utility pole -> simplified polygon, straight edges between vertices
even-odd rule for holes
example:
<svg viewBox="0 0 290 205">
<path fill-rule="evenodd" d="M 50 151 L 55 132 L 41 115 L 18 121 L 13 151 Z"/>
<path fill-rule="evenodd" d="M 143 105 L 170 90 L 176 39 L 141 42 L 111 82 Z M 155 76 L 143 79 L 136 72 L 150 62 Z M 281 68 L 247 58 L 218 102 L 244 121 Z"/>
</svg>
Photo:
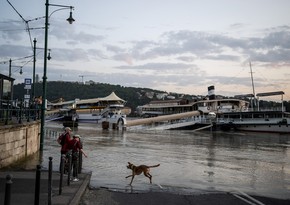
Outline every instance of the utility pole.
<svg viewBox="0 0 290 205">
<path fill-rule="evenodd" d="M 9 63 L 9 77 L 11 77 L 11 68 L 12 60 L 10 58 Z"/>
</svg>

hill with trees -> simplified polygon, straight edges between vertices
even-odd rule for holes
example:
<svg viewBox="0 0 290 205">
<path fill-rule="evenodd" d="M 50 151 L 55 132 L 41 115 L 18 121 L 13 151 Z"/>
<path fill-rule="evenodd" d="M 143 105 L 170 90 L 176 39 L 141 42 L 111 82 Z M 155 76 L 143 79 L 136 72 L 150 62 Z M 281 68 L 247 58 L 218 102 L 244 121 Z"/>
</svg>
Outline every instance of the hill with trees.
<svg viewBox="0 0 290 205">
<path fill-rule="evenodd" d="M 85 84 L 78 82 L 51 81 L 50 81 L 47 84 L 47 100 L 51 102 L 57 102 L 61 100 L 66 101 L 77 99 L 88 99 L 92 98 L 105 97 L 114 92 L 121 98 L 127 101 L 126 106 L 130 107 L 134 111 L 138 105 L 144 105 L 152 100 L 157 99 L 156 96 L 161 93 L 166 93 L 163 91 L 150 89 L 148 88 L 144 88 L 126 87 L 118 85 L 107 84 L 101 83 L 95 83 Z M 24 83 L 20 84 L 14 85 L 13 95 L 13 99 L 23 99 L 24 95 L 27 94 L 24 88 Z M 35 83 L 35 96 L 42 96 L 42 83 Z M 175 96 L 173 97 L 178 97 L 178 94 L 169 94 Z M 192 98 L 188 94 L 187 98 Z"/>
<path fill-rule="evenodd" d="M 146 104 L 153 100 L 156 100 L 163 96 L 163 99 L 177 98 L 187 99 L 191 101 L 198 96 L 173 93 L 167 93 L 164 91 L 157 90 L 146 88 L 124 87 L 125 86 L 100 83 L 96 83 L 92 82 L 85 84 L 78 82 L 51 81 L 47 83 L 47 100 L 51 102 L 68 101 L 76 99 L 88 99 L 92 98 L 105 97 L 114 92 L 121 98 L 128 102 L 125 104 L 132 109 L 133 114 L 137 106 Z M 13 99 L 23 99 L 24 95 L 27 94 L 24 88 L 24 83 L 20 84 L 14 85 L 13 90 Z M 260 107 L 281 107 L 281 102 L 266 101 L 260 100 Z M 35 96 L 42 96 L 42 83 L 40 82 L 35 84 Z M 283 103 L 287 111 L 290 111 L 290 101 Z M 227 98 L 229 97 L 220 96 L 223 98 Z M 199 96 L 200 98 L 203 96 Z"/>
</svg>

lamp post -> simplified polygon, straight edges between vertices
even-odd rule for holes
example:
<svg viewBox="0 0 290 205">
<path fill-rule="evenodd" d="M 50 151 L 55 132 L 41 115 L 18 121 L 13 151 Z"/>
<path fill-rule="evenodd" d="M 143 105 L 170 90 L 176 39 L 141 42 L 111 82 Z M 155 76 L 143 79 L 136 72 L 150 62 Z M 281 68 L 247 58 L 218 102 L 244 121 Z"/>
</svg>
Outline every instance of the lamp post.
<svg viewBox="0 0 290 205">
<path fill-rule="evenodd" d="M 32 91 L 32 95 L 31 99 L 34 100 L 35 94 L 35 72 L 36 56 L 36 38 L 34 38 L 33 43 L 34 43 L 33 52 L 33 72 L 32 87 L 33 85 Z"/>
<path fill-rule="evenodd" d="M 36 49 L 43 49 L 44 51 L 44 48 L 37 48 L 36 45 L 37 41 L 36 38 L 34 38 L 33 43 L 34 43 L 33 50 L 33 71 L 32 86 L 32 93 L 31 100 L 33 100 L 34 99 L 36 95 L 35 90 L 35 77 L 36 73 L 35 75 L 36 61 Z M 50 49 L 48 49 L 49 51 L 47 58 L 47 60 L 50 60 L 51 58 L 50 53 Z"/>
<path fill-rule="evenodd" d="M 11 77 L 11 68 L 12 60 L 10 58 L 9 63 L 9 77 Z"/>
<path fill-rule="evenodd" d="M 49 18 L 52 14 L 53 13 L 59 10 L 60 10 L 65 9 L 70 9 L 70 15 L 67 21 L 71 24 L 75 21 L 72 17 L 72 11 L 73 7 L 71 6 L 61 5 L 53 4 L 49 4 L 49 0 L 46 0 L 45 7 L 46 7 L 45 16 L 45 33 L 44 52 L 44 68 L 43 73 L 42 100 L 41 113 L 41 117 L 40 144 L 40 150 L 43 151 L 44 133 L 45 120 L 46 100 L 46 95 L 47 73 L 47 60 L 48 40 L 48 31 L 49 21 L 48 23 Z M 58 9 L 58 10 L 54 11 L 49 15 L 49 6 L 62 7 L 62 9 Z"/>
</svg>

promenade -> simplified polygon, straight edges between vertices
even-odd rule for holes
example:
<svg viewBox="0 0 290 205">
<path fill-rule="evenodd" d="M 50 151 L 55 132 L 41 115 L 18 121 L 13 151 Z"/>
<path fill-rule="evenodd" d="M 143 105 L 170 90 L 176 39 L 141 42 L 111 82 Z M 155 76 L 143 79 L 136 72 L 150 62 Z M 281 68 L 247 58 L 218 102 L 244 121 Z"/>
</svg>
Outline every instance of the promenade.
<svg viewBox="0 0 290 205">
<path fill-rule="evenodd" d="M 10 205 L 33 205 L 35 196 L 35 187 L 36 171 L 0 171 L 0 205 L 4 204 L 5 189 L 6 183 L 6 177 L 9 173 L 12 177 L 11 192 L 11 201 Z M 90 181 L 91 173 L 83 173 L 79 174 L 79 182 L 74 182 L 70 181 L 70 186 L 67 185 L 67 175 L 64 175 L 63 182 L 62 190 L 62 194 L 59 196 L 59 190 L 60 174 L 57 172 L 52 172 L 52 195 L 51 204 L 56 205 L 77 205 L 80 201 L 83 194 L 88 186 Z M 41 174 L 40 188 L 39 203 L 41 205 L 48 205 L 48 171 L 42 171 Z"/>
<path fill-rule="evenodd" d="M 177 194 L 164 192 L 159 192 L 135 193 L 128 193 L 112 191 L 105 188 L 93 189 L 88 188 L 90 183 L 91 173 L 83 173 L 79 174 L 79 182 L 73 182 L 71 180 L 69 187 L 67 184 L 67 178 L 66 174 L 63 180 L 62 194 L 59 196 L 59 184 L 60 174 L 57 172 L 52 172 L 52 195 L 51 204 L 54 205 L 115 205 L 137 205 L 148 205 L 146 204 L 155 205 L 163 204 L 172 205 L 178 204 L 201 205 L 208 205 L 215 204 L 230 205 L 234 204 L 239 205 L 249 205 L 247 204 L 261 205 L 265 204 L 270 205 L 285 205 L 290 203 L 289 200 L 276 199 L 264 197 L 236 195 L 230 193 L 208 193 L 192 195 Z M 0 171 L 0 205 L 4 204 L 5 187 L 7 174 L 12 175 L 11 196 L 10 205 L 34 205 L 35 189 L 35 185 L 36 171 Z M 41 182 L 39 200 L 40 205 L 48 205 L 48 171 L 41 171 Z"/>
</svg>

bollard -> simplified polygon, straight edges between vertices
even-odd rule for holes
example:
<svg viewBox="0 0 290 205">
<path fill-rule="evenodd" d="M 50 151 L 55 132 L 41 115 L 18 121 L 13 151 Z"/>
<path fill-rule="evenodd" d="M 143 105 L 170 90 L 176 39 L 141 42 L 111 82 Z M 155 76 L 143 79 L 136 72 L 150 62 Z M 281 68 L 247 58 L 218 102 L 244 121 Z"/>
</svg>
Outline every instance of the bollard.
<svg viewBox="0 0 290 205">
<path fill-rule="evenodd" d="M 34 205 L 39 205 L 40 191 L 40 186 L 41 170 L 41 166 L 39 165 L 37 165 L 36 175 L 35 186 L 35 192 Z"/>
<path fill-rule="evenodd" d="M 81 173 L 82 169 L 82 152 L 79 152 L 78 163 L 78 173 Z"/>
<path fill-rule="evenodd" d="M 69 163 L 68 168 L 67 172 L 68 171 L 67 185 L 69 186 L 70 184 L 71 173 L 72 161 L 72 155 L 70 152 L 68 155 L 68 165 Z"/>
<path fill-rule="evenodd" d="M 4 205 L 10 205 L 11 199 L 11 192 L 12 180 L 12 176 L 8 174 L 6 177 L 6 183 L 5 192 Z"/>
<path fill-rule="evenodd" d="M 79 166 L 78 165 L 78 159 L 77 158 L 75 159 L 72 158 L 72 163 L 73 173 L 73 177 L 79 178 L 78 177 L 78 172 L 79 174 L 78 170 Z"/>
<path fill-rule="evenodd" d="M 48 205 L 51 205 L 52 199 L 52 159 L 54 158 L 50 157 L 49 158 L 49 168 L 48 172 L 49 170 L 48 175 Z"/>
<path fill-rule="evenodd" d="M 63 194 L 62 193 L 62 189 L 63 177 L 64 172 L 65 158 L 66 157 L 65 154 L 62 154 L 61 158 L 60 169 L 60 174 L 59 189 L 59 195 Z"/>
</svg>

